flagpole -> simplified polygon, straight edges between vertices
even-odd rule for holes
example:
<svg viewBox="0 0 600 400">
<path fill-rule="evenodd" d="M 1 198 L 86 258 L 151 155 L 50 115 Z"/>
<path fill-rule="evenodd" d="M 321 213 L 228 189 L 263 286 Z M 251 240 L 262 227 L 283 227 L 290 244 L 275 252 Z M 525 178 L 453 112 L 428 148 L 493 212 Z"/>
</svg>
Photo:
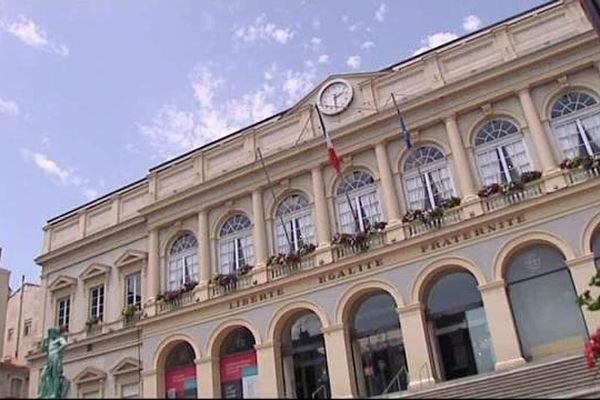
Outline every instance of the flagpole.
<svg viewBox="0 0 600 400">
<path fill-rule="evenodd" d="M 267 171 L 262 155 L 261 151 L 258 146 L 256 150 L 268 183 L 271 190 L 270 191 L 273 198 L 273 204 L 277 203 L 276 202 L 276 197 L 274 192 L 273 185 Z M 278 215 L 281 224 L 284 231 L 285 236 L 290 252 L 294 250 L 288 233 L 282 215 L 276 212 Z"/>
<path fill-rule="evenodd" d="M 355 211 L 347 191 L 344 192 L 349 207 L 354 220 L 355 226 L 355 233 L 360 232 L 360 225 L 357 212 Z M 327 139 L 328 137 L 323 119 L 319 109 L 317 105 L 314 105 L 315 109 L 316 109 L 320 124 L 322 128 L 324 134 Z M 334 165 L 334 168 L 336 171 L 337 176 L 341 178 L 348 186 L 350 186 L 347 181 L 344 174 L 341 174 L 341 171 L 339 169 L 339 163 L 337 169 Z"/>
</svg>

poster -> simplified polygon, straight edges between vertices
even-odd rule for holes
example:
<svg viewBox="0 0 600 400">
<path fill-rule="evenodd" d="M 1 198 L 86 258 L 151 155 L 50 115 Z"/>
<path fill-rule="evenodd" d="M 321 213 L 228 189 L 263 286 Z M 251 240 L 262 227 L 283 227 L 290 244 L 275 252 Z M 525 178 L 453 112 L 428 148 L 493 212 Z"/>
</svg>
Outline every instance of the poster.
<svg viewBox="0 0 600 400">
<path fill-rule="evenodd" d="M 193 364 L 180 367 L 174 368 L 165 372 L 165 380 L 166 398 L 186 398 L 196 395 L 196 389 L 197 385 L 196 376 L 196 366 Z"/>
<path fill-rule="evenodd" d="M 223 398 L 254 398 L 258 397 L 257 388 L 257 367 L 256 353 L 253 349 L 252 351 L 236 354 L 222 358 L 220 363 L 221 387 L 221 393 Z"/>
<path fill-rule="evenodd" d="M 243 372 L 242 383 L 242 392 L 244 398 L 259 398 L 258 387 L 258 371 L 256 366 L 244 368 Z"/>
</svg>

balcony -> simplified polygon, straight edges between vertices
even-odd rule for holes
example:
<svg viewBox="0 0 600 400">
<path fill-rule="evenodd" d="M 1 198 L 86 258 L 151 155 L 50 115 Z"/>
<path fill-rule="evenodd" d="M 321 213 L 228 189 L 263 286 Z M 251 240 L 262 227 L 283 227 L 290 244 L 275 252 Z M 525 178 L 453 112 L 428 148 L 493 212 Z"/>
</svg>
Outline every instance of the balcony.
<svg viewBox="0 0 600 400">
<path fill-rule="evenodd" d="M 185 292 L 178 295 L 172 299 L 164 299 L 159 302 L 157 310 L 159 314 L 171 311 L 194 303 L 194 293 L 191 289 L 190 291 Z"/>
<path fill-rule="evenodd" d="M 123 328 L 129 328 L 135 326 L 140 320 L 141 316 L 141 312 L 135 312 L 134 314 L 130 315 L 125 315 L 123 318 Z"/>
<path fill-rule="evenodd" d="M 596 166 L 588 169 L 582 168 L 578 168 L 572 169 L 567 171 L 566 175 L 567 177 L 567 181 L 569 185 L 575 185 L 600 176 L 600 167 Z"/>
<path fill-rule="evenodd" d="M 220 297 L 229 293 L 248 288 L 255 286 L 258 283 L 252 271 L 244 275 L 229 275 L 227 281 L 221 283 L 211 282 L 209 286 L 209 294 L 210 298 L 215 298 Z"/>
<path fill-rule="evenodd" d="M 411 222 L 405 223 L 404 228 L 406 237 L 409 238 L 417 236 L 442 227 L 460 222 L 463 218 L 461 208 L 455 206 L 455 208 L 444 210 L 442 215 L 425 221 L 423 220 L 416 220 Z"/>
<path fill-rule="evenodd" d="M 372 232 L 374 233 L 367 234 L 364 240 L 360 239 L 356 240 L 357 235 L 349 235 L 347 236 L 341 235 L 341 243 L 335 244 L 333 256 L 335 261 L 350 257 L 370 250 L 382 247 L 384 244 L 383 232 Z M 348 239 L 343 239 L 344 237 L 348 237 Z"/>
<path fill-rule="evenodd" d="M 314 254 L 304 256 L 297 262 L 288 263 L 284 264 L 275 264 L 269 267 L 269 276 L 270 280 L 277 280 L 301 271 L 308 270 L 314 268 L 315 264 L 315 258 Z"/>
<path fill-rule="evenodd" d="M 483 207 L 485 212 L 490 212 L 501 209 L 520 202 L 538 197 L 544 194 L 542 187 L 542 180 L 535 180 L 537 181 L 529 182 L 524 185 L 522 190 L 514 190 L 507 193 L 499 193 L 483 199 Z"/>
</svg>

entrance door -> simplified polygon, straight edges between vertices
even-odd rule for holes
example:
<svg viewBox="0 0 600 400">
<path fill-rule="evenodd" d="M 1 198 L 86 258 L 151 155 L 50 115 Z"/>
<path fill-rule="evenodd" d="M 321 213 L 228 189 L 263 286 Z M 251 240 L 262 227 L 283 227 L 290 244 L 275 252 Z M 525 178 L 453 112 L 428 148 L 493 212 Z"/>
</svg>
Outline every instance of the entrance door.
<svg viewBox="0 0 600 400">
<path fill-rule="evenodd" d="M 326 359 L 323 357 L 310 358 L 310 353 L 303 353 L 294 356 L 296 391 L 296 398 L 329 398 L 328 378 L 327 374 Z"/>
<path fill-rule="evenodd" d="M 469 376 L 477 373 L 476 363 L 473 357 L 473 350 L 467 325 L 464 319 L 464 314 L 460 314 L 436 320 L 436 334 L 441 355 L 444 378 L 447 380 Z"/>
</svg>

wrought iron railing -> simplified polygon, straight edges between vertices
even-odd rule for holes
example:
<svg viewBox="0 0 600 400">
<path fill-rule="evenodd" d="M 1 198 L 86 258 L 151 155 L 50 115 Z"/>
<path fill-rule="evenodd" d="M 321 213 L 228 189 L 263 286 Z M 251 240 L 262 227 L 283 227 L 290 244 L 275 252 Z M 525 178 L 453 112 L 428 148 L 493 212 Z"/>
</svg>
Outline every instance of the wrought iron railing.
<svg viewBox="0 0 600 400">
<path fill-rule="evenodd" d="M 400 391 L 405 389 L 406 388 L 406 384 L 409 380 L 409 374 L 407 369 L 406 366 L 402 366 L 400 369 L 394 376 L 386 387 L 383 392 L 383 394 L 388 394 L 390 390 L 394 387 L 394 384 L 396 384 L 397 390 L 395 391 Z M 403 388 L 402 382 L 399 378 L 404 377 L 405 387 Z"/>
</svg>

